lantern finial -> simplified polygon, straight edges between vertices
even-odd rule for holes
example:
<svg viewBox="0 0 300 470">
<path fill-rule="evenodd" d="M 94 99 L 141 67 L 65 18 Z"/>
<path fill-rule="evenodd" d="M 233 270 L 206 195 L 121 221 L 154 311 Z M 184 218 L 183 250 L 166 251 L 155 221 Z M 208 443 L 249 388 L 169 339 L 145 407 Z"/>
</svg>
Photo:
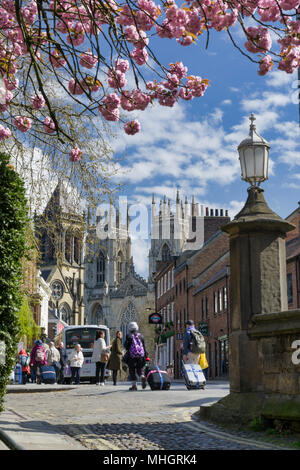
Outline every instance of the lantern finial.
<svg viewBox="0 0 300 470">
<path fill-rule="evenodd" d="M 250 127 L 250 131 L 254 131 L 256 130 L 256 126 L 254 122 L 256 119 L 255 115 L 252 112 L 249 118 L 249 119 L 251 122 Z"/>
</svg>

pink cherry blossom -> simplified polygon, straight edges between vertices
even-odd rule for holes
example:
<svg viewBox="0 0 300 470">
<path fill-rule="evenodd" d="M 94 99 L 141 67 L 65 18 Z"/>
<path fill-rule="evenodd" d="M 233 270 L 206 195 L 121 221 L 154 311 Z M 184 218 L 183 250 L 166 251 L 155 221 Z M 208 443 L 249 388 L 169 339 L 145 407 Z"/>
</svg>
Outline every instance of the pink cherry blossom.
<svg viewBox="0 0 300 470">
<path fill-rule="evenodd" d="M 54 122 L 50 117 L 46 117 L 43 122 L 43 126 L 44 130 L 47 134 L 51 134 L 55 132 L 56 130 Z"/>
<path fill-rule="evenodd" d="M 45 101 L 44 97 L 40 94 L 33 96 L 32 101 L 33 108 L 36 110 L 43 108 L 45 105 Z"/>
<path fill-rule="evenodd" d="M 127 135 L 133 135 L 139 132 L 141 128 L 141 126 L 138 120 L 134 120 L 129 122 L 124 125 L 124 129 Z"/>
<path fill-rule="evenodd" d="M 90 52 L 86 52 L 81 55 L 80 64 L 81 65 L 86 68 L 90 69 L 94 68 L 97 64 L 98 62 L 98 58 Z"/>
<path fill-rule="evenodd" d="M 71 150 L 69 158 L 71 162 L 76 162 L 81 160 L 82 152 L 78 147 L 76 147 Z"/>
<path fill-rule="evenodd" d="M 28 131 L 31 127 L 32 123 L 32 121 L 30 118 L 22 116 L 16 116 L 14 120 L 14 124 L 20 131 L 24 133 Z"/>
<path fill-rule="evenodd" d="M 11 130 L 8 128 L 4 128 L 0 123 L 0 141 L 7 139 L 12 136 Z"/>
</svg>

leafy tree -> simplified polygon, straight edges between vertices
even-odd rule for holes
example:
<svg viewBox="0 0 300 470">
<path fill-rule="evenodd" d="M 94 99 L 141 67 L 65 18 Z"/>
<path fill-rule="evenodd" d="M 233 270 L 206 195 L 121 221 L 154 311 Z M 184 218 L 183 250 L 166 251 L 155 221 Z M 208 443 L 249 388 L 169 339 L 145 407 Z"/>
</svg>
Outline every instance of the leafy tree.
<svg viewBox="0 0 300 470">
<path fill-rule="evenodd" d="M 9 375 L 13 367 L 16 353 L 16 345 L 18 341 L 20 333 L 18 315 L 22 302 L 21 286 L 22 274 L 22 260 L 26 252 L 27 210 L 24 183 L 9 163 L 9 156 L 0 153 L 0 264 L 1 268 L 0 273 L 0 340 L 5 347 L 5 360 L 0 360 L 0 411 L 3 406 L 3 399 Z"/>
<path fill-rule="evenodd" d="M 32 311 L 29 304 L 27 297 L 24 295 L 21 307 L 18 313 L 19 327 L 20 334 L 19 335 L 19 340 L 21 340 L 22 336 L 26 336 L 27 344 L 32 342 L 33 339 L 37 339 L 40 335 L 40 327 L 37 326 L 34 320 Z"/>
</svg>

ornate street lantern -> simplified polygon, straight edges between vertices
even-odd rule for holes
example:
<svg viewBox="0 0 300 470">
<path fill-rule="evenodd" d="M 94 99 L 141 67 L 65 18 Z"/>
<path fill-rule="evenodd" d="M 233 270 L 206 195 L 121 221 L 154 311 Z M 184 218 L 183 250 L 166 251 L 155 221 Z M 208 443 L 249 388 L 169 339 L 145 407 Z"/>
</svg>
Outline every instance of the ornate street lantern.
<svg viewBox="0 0 300 470">
<path fill-rule="evenodd" d="M 258 187 L 260 183 L 268 179 L 268 172 L 269 152 L 270 146 L 267 141 L 257 134 L 254 122 L 256 119 L 252 112 L 249 119 L 251 120 L 249 137 L 243 140 L 238 147 L 239 156 L 242 175 L 241 173 L 242 179 L 250 183 L 251 187 Z"/>
</svg>

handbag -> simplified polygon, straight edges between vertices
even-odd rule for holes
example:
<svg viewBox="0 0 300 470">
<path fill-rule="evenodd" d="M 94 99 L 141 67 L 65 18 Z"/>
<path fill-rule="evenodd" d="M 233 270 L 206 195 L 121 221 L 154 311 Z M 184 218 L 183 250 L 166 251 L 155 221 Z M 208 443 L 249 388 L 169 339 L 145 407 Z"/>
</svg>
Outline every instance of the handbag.
<svg viewBox="0 0 300 470">
<path fill-rule="evenodd" d="M 103 350 L 101 354 L 101 362 L 103 363 L 108 361 L 110 356 L 110 352 L 106 351 L 108 350 Z"/>
<path fill-rule="evenodd" d="M 205 369 L 208 368 L 208 364 L 205 353 L 201 353 L 203 354 L 200 354 L 199 364 L 201 368 L 201 369 Z"/>
</svg>

